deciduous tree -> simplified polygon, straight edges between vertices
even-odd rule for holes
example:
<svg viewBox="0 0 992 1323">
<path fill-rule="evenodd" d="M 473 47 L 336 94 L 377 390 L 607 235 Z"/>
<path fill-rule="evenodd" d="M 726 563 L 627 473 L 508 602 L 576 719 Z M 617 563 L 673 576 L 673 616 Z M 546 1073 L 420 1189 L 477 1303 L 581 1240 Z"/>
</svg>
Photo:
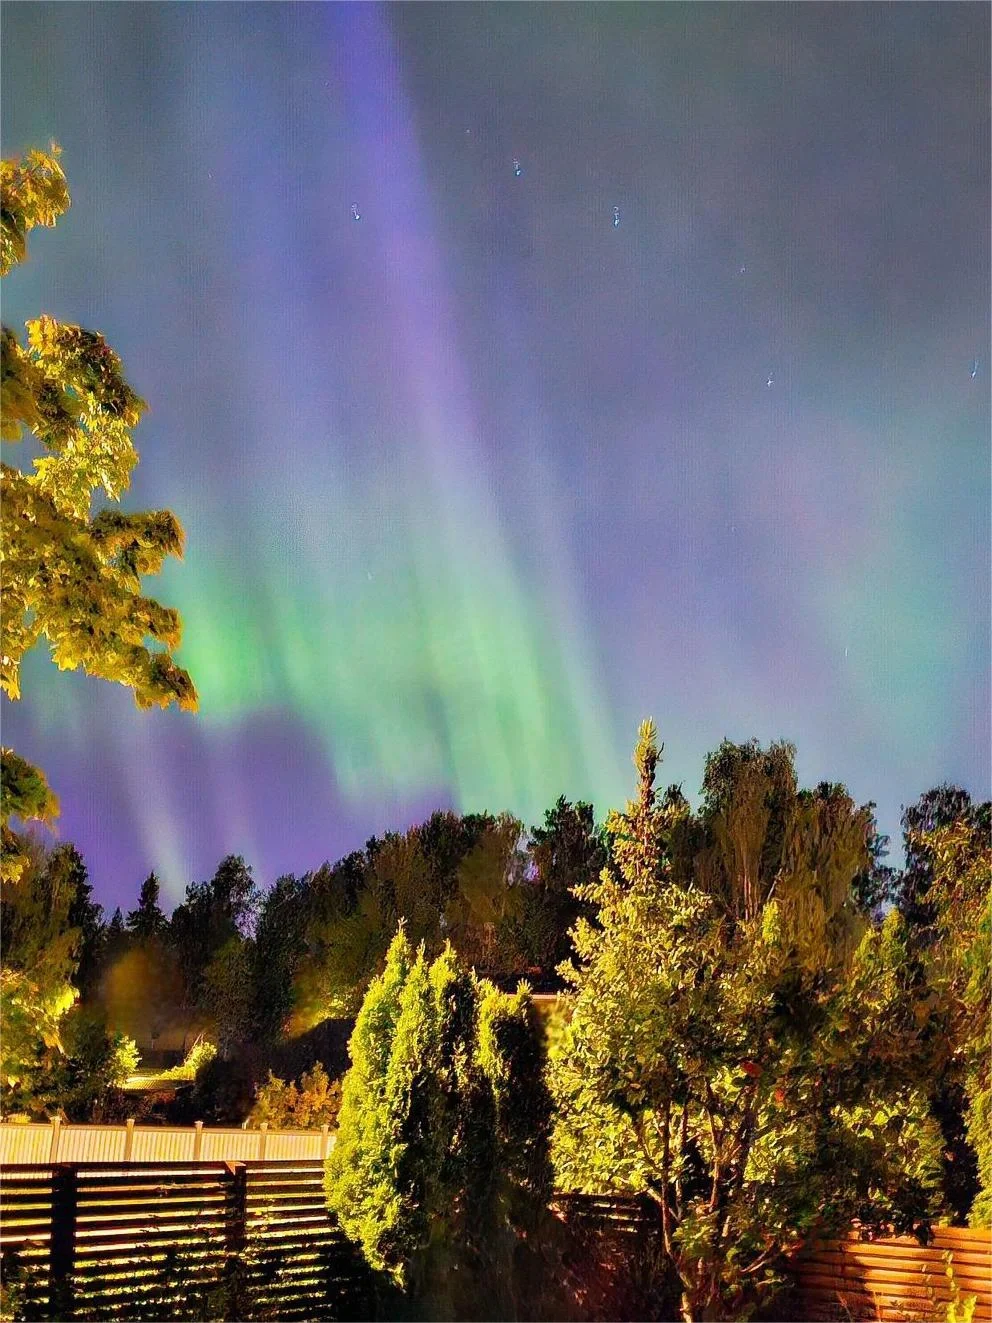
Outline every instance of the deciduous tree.
<svg viewBox="0 0 992 1323">
<path fill-rule="evenodd" d="M 925 855 L 931 883 L 920 898 L 932 921 L 932 939 L 926 955 L 933 983 L 951 1000 L 955 1049 L 950 1078 L 960 1077 L 965 1099 L 964 1116 L 968 1138 L 977 1157 L 978 1189 L 969 1215 L 973 1226 L 992 1227 L 992 959 L 992 841 L 982 823 L 984 812 L 968 810 L 954 823 L 931 828 L 911 838 L 915 853 Z"/>
<path fill-rule="evenodd" d="M 182 633 L 178 613 L 143 595 L 142 578 L 159 572 L 167 556 L 183 554 L 183 530 L 170 511 L 127 513 L 110 507 L 91 515 L 92 498 L 97 491 L 116 502 L 127 489 L 137 458 L 131 435 L 146 407 L 124 379 L 121 361 L 100 334 L 42 316 L 27 323 L 26 345 L 5 325 L 0 339 L 2 439 L 12 443 L 30 434 L 43 450 L 28 473 L 5 463 L 0 466 L 0 550 L 4 579 L 4 608 L 0 622 L 0 686 L 12 700 L 20 697 L 20 663 L 26 652 L 44 637 L 60 670 L 77 669 L 130 687 L 140 707 L 178 705 L 194 710 L 198 699 L 191 678 L 171 657 Z M 31 150 L 26 157 L 1 162 L 2 218 L 0 222 L 0 276 L 26 258 L 28 233 L 36 226 L 54 226 L 70 204 L 57 146 L 46 153 Z M 32 786 L 21 767 L 16 774 L 19 803 L 10 809 L 20 817 L 51 817 L 57 806 L 36 770 Z M 4 836 L 5 875 L 17 873 L 16 850 Z M 4 757 L 5 781 L 13 765 Z M 9 805 L 4 803 L 5 831 Z"/>
<path fill-rule="evenodd" d="M 940 1137 L 927 1115 L 924 1081 L 947 1030 L 907 952 L 898 916 L 865 933 L 850 886 L 866 863 L 868 819 L 836 785 L 797 791 L 790 747 L 725 746 L 707 763 L 703 809 L 694 822 L 676 794 L 659 803 L 653 786 L 659 755 L 653 725 L 644 723 L 637 747 L 638 799 L 607 819 L 613 863 L 583 895 L 596 906 L 595 922 L 580 919 L 574 933 L 578 964 L 564 971 L 574 990 L 573 1014 L 555 1050 L 551 1082 L 561 1110 L 554 1140 L 558 1182 L 570 1188 L 642 1190 L 656 1202 L 665 1253 L 680 1278 L 685 1320 L 742 1317 L 772 1288 L 786 1252 L 817 1225 L 828 1229 L 857 1216 L 869 1225 L 923 1226 L 936 1209 Z"/>
</svg>

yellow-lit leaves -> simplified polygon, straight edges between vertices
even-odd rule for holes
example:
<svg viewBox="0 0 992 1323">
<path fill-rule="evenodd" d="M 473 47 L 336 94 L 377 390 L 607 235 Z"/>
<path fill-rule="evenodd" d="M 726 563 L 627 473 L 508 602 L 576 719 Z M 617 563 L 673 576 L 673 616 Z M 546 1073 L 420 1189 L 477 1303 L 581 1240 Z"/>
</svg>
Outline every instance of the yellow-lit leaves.
<svg viewBox="0 0 992 1323">
<path fill-rule="evenodd" d="M 60 148 L 53 143 L 48 154 L 35 150 L 29 151 L 24 159 L 14 158 L 0 162 L 0 193 L 2 197 L 2 216 L 0 220 L 0 275 L 5 275 L 26 257 L 26 235 L 37 225 L 52 227 L 70 205 L 67 181 L 58 160 Z"/>
<path fill-rule="evenodd" d="M 108 512 L 91 521 L 60 509 L 35 479 L 5 465 L 0 468 L 0 556 L 4 579 L 4 610 L 0 626 L 0 684 L 11 699 L 19 697 L 19 665 L 24 654 L 42 635 L 50 641 L 54 661 L 63 670 L 82 668 L 89 674 L 130 686 L 140 707 L 163 706 L 176 701 L 183 709 L 196 710 L 196 693 L 189 675 L 174 663 L 168 652 L 150 651 L 146 643 L 152 639 L 167 650 L 179 645 L 182 626 L 177 612 L 141 595 L 139 575 L 156 572 L 166 555 L 181 552 L 183 536 L 179 523 L 168 511 L 130 515 Z"/>
</svg>

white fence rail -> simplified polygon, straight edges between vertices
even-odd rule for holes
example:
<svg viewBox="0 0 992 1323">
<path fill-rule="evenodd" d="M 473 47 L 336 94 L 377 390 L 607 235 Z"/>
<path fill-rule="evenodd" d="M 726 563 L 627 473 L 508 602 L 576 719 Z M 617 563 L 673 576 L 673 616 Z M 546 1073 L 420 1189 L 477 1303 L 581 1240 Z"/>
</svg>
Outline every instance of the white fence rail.
<svg viewBox="0 0 992 1323">
<path fill-rule="evenodd" d="M 335 1141 L 327 1125 L 320 1130 L 269 1130 L 266 1124 L 255 1130 L 206 1128 L 199 1121 L 190 1127 L 136 1126 L 131 1120 L 122 1125 L 66 1125 L 55 1119 L 49 1124 L 0 1124 L 0 1165 L 70 1162 L 139 1162 L 323 1160 Z"/>
</svg>

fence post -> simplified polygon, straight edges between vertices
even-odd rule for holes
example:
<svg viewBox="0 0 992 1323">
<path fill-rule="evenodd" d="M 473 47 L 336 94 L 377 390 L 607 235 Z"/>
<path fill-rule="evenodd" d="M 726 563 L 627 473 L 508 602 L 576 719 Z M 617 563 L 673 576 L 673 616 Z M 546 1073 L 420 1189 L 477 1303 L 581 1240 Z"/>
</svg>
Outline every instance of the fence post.
<svg viewBox="0 0 992 1323">
<path fill-rule="evenodd" d="M 229 1176 L 226 1214 L 223 1277 L 227 1299 L 223 1317 L 232 1319 L 246 1316 L 239 1310 L 241 1293 L 239 1286 L 247 1241 L 247 1168 L 244 1162 L 227 1161 L 225 1165 Z"/>
<path fill-rule="evenodd" d="M 247 1167 L 245 1162 L 225 1162 L 230 1180 L 227 1204 L 226 1239 L 226 1248 L 229 1258 L 233 1258 L 243 1251 L 247 1238 Z"/>
<path fill-rule="evenodd" d="M 61 1115 L 54 1115 L 51 1122 L 52 1130 L 49 1158 L 49 1163 L 53 1165 L 58 1162 L 58 1155 L 60 1139 L 61 1125 Z"/>
<path fill-rule="evenodd" d="M 201 1157 L 203 1121 L 199 1120 L 194 1123 L 193 1156 L 193 1161 L 199 1161 Z"/>
<path fill-rule="evenodd" d="M 134 1117 L 126 1118 L 126 1127 L 124 1149 L 124 1162 L 128 1163 L 132 1160 L 134 1129 Z"/>
<path fill-rule="evenodd" d="M 54 1165 L 53 1176 L 51 1236 L 50 1245 L 50 1296 L 51 1318 L 61 1320 L 70 1320 L 73 1316 L 73 1286 L 75 1230 L 77 1199 L 77 1164 L 60 1163 Z"/>
<path fill-rule="evenodd" d="M 321 1126 L 322 1137 L 321 1154 L 322 1160 L 326 1160 L 329 1153 L 329 1124 L 326 1123 Z"/>
<path fill-rule="evenodd" d="M 265 1156 L 268 1126 L 268 1122 L 261 1122 L 259 1129 L 259 1135 L 260 1133 L 258 1160 L 264 1160 Z"/>
</svg>

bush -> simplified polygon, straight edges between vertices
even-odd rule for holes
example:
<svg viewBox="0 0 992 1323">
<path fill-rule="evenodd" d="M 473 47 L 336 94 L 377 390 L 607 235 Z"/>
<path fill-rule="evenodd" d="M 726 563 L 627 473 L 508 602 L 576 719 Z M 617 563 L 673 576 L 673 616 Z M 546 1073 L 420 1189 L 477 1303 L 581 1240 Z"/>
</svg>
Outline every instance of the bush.
<svg viewBox="0 0 992 1323">
<path fill-rule="evenodd" d="M 182 1063 L 162 1072 L 159 1079 L 191 1082 L 196 1080 L 200 1074 L 217 1056 L 217 1046 L 201 1035 L 196 1039 Z"/>
<path fill-rule="evenodd" d="M 322 1064 L 317 1062 L 309 1072 L 303 1072 L 298 1085 L 276 1078 L 270 1069 L 267 1082 L 256 1090 L 256 1100 L 248 1119 L 249 1126 L 256 1128 L 265 1122 L 272 1129 L 317 1129 L 325 1125 L 333 1127 L 336 1123 L 341 1103 L 341 1082 L 330 1080 Z"/>
</svg>

